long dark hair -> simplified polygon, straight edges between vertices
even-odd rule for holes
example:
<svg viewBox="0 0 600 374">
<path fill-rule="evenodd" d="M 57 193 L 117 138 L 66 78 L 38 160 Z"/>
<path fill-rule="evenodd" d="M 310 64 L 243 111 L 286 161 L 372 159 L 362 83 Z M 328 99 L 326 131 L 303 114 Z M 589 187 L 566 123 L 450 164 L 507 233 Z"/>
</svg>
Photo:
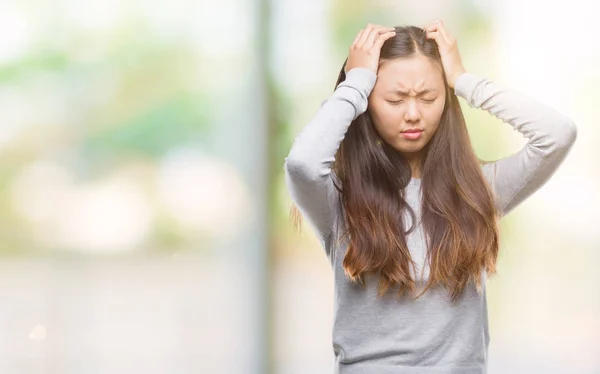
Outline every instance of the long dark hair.
<svg viewBox="0 0 600 374">
<path fill-rule="evenodd" d="M 462 111 L 457 96 L 444 78 L 446 101 L 437 131 L 423 150 L 421 183 L 422 193 L 421 221 L 427 242 L 426 262 L 430 267 L 430 274 L 425 288 L 417 297 L 421 296 L 432 285 L 441 284 L 450 292 L 453 301 L 471 280 L 475 283 L 477 290 L 481 292 L 481 278 L 484 268 L 489 275 L 495 273 L 499 244 L 499 213 L 495 207 L 493 193 L 482 172 L 480 164 L 487 162 L 477 158 L 473 150 Z M 414 294 L 416 287 L 408 266 L 415 266 L 406 243 L 406 235 L 415 229 L 416 215 L 405 199 L 405 188 L 411 180 L 411 170 L 408 163 L 400 153 L 383 141 L 377 132 L 368 109 L 352 122 L 336 154 L 332 169 L 334 183 L 339 192 L 346 230 L 338 239 L 349 238 L 348 246 L 343 262 L 343 268 L 350 280 L 364 285 L 364 276 L 369 273 L 379 273 L 378 295 L 384 295 L 391 286 L 399 286 L 398 294 L 402 295 L 407 290 Z M 428 57 L 437 64 L 443 74 L 443 67 L 436 42 L 427 38 L 423 29 L 413 26 L 396 27 L 396 35 L 385 42 L 380 53 L 380 61 L 401 58 L 409 58 L 419 54 Z M 408 211 L 414 224 L 405 232 L 403 228 L 403 211 Z M 335 87 L 346 79 L 343 63 Z M 292 212 L 299 229 L 299 211 L 293 205 Z"/>
</svg>

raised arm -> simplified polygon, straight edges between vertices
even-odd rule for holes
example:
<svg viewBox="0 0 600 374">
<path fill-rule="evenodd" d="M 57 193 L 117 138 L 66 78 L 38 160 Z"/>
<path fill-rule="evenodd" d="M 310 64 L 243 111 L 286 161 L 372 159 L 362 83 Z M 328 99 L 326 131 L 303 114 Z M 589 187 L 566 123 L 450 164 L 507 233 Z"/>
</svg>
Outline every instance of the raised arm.
<svg viewBox="0 0 600 374">
<path fill-rule="evenodd" d="M 335 217 L 337 198 L 337 194 L 331 178 L 331 165 L 335 159 L 335 155 L 350 125 L 355 118 L 366 110 L 368 97 L 376 80 L 376 74 L 368 69 L 360 68 L 354 68 L 348 72 L 346 80 L 339 84 L 332 96 L 321 106 L 313 117 L 295 139 L 291 150 L 284 163 L 285 177 L 288 190 L 292 199 L 304 216 L 313 226 L 321 238 L 330 233 L 332 228 Z"/>
<path fill-rule="evenodd" d="M 395 35 L 394 28 L 368 25 L 359 32 L 350 48 L 349 56 L 345 67 L 346 79 L 338 85 L 331 97 L 322 104 L 313 117 L 294 140 L 292 147 L 284 162 L 285 180 L 290 196 L 304 217 L 311 223 L 320 239 L 324 240 L 331 233 L 336 218 L 338 195 L 331 178 L 331 167 L 338 149 L 352 121 L 367 110 L 368 98 L 374 86 L 377 78 L 376 74 L 381 46 L 385 40 Z"/>
<path fill-rule="evenodd" d="M 455 80 L 455 93 L 464 98 L 470 107 L 482 109 L 509 124 L 528 140 L 527 144 L 515 154 L 481 166 L 497 197 L 497 205 L 504 216 L 540 188 L 553 174 L 565 158 L 577 138 L 577 128 L 573 121 L 556 110 L 529 96 L 493 82 L 487 78 L 470 73 L 464 73 Z"/>
</svg>

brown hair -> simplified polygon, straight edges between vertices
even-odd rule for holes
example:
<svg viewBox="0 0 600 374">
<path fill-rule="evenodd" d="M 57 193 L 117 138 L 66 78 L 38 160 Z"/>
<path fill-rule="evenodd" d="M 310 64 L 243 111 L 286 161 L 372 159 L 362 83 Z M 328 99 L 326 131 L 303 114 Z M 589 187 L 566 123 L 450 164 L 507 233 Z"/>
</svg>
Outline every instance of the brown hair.
<svg viewBox="0 0 600 374">
<path fill-rule="evenodd" d="M 484 267 L 488 274 L 494 274 L 499 246 L 498 223 L 500 216 L 495 206 L 493 193 L 482 172 L 480 164 L 487 162 L 477 158 L 473 150 L 462 111 L 457 97 L 444 78 L 446 90 L 446 102 L 437 131 L 424 148 L 421 162 L 422 212 L 421 220 L 427 243 L 426 263 L 430 264 L 430 274 L 425 288 L 418 298 L 432 285 L 441 284 L 450 292 L 453 301 L 470 281 L 474 281 L 478 291 L 481 291 L 481 277 Z M 381 139 L 375 129 L 368 109 L 352 122 L 336 154 L 332 169 L 332 175 L 336 189 L 340 192 L 340 203 L 343 208 L 346 230 L 339 239 L 346 236 L 350 238 L 342 266 L 350 280 L 364 285 L 364 275 L 379 272 L 378 295 L 384 295 L 391 286 L 399 286 L 398 294 L 402 295 L 407 290 L 415 293 L 415 285 L 408 268 L 415 265 L 404 237 L 415 229 L 415 213 L 405 200 L 405 188 L 411 180 L 411 169 L 401 154 Z M 396 27 L 396 35 L 385 42 L 380 53 L 380 60 L 412 57 L 418 54 L 429 57 L 439 66 L 443 75 L 443 67 L 436 42 L 425 37 L 423 29 L 413 26 Z M 411 215 L 413 224 L 407 232 L 403 231 L 404 210 Z M 300 229 L 300 212 L 293 204 L 291 212 L 296 228 Z M 345 80 L 344 63 L 337 79 L 336 87 Z"/>
</svg>

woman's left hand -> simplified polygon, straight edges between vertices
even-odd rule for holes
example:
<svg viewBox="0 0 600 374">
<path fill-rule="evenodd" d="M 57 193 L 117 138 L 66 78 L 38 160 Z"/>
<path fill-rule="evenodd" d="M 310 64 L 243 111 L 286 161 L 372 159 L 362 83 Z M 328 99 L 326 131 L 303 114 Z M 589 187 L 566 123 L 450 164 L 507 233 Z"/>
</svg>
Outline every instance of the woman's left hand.
<svg viewBox="0 0 600 374">
<path fill-rule="evenodd" d="M 442 20 L 438 20 L 422 28 L 425 30 L 426 38 L 434 39 L 438 45 L 438 49 L 440 53 L 443 66 L 449 86 L 454 89 L 455 82 L 458 77 L 465 72 L 460 55 L 456 39 L 445 29 Z"/>
</svg>

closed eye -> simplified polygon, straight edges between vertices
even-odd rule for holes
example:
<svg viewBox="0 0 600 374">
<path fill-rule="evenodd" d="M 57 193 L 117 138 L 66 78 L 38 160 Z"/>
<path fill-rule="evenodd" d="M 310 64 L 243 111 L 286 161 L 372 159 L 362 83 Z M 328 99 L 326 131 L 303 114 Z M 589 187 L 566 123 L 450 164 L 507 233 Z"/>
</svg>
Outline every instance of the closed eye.
<svg viewBox="0 0 600 374">
<path fill-rule="evenodd" d="M 390 100 L 385 100 L 388 102 L 392 104 L 399 104 L 403 102 L 405 100 L 398 100 L 394 101 Z M 421 100 L 424 102 L 428 103 L 432 103 L 436 100 L 434 99 L 429 100 L 423 99 Z"/>
</svg>

